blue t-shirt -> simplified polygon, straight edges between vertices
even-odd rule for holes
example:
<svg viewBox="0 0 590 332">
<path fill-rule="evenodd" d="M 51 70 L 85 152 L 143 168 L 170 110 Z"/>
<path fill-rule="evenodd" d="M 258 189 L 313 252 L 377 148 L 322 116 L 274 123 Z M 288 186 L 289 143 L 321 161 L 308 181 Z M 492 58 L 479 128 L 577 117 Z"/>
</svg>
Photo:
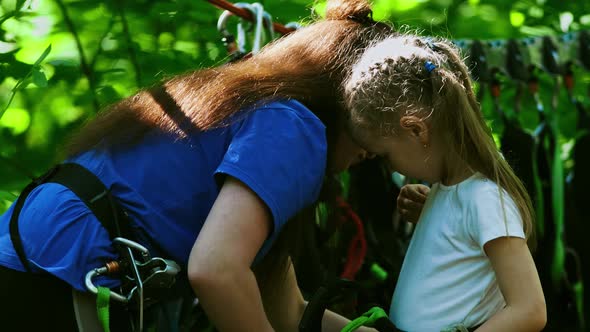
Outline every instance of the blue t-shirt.
<svg viewBox="0 0 590 332">
<path fill-rule="evenodd" d="M 235 177 L 251 188 L 267 205 L 273 216 L 273 229 L 258 256 L 264 255 L 285 223 L 301 209 L 312 204 L 319 194 L 326 166 L 327 146 L 324 124 L 308 109 L 296 100 L 283 100 L 269 103 L 246 114 L 228 126 L 194 134 L 182 139 L 163 133 L 151 133 L 139 144 L 129 148 L 95 149 L 69 159 L 86 167 L 100 178 L 131 216 L 135 239 L 150 249 L 154 255 L 165 255 L 186 267 L 191 249 L 219 192 L 219 178 L 224 175 Z M 47 183 L 34 189 L 26 201 L 20 216 L 19 225 L 26 255 L 34 271 L 44 270 L 64 280 L 77 289 L 84 290 L 84 277 L 87 272 L 117 257 L 107 233 L 84 203 L 69 190 L 59 184 Z M 0 219 L 0 265 L 24 271 L 11 243 L 9 233 L 9 222 L 13 206 Z M 117 280 L 102 280 L 102 285 L 117 286 Z"/>
</svg>

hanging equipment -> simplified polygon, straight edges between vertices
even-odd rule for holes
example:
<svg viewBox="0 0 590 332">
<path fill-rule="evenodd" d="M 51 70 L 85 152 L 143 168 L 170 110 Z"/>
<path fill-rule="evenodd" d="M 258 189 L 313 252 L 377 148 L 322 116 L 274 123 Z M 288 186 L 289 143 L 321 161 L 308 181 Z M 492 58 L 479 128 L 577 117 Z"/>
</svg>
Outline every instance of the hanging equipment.
<svg viewBox="0 0 590 332">
<path fill-rule="evenodd" d="M 536 175 L 536 168 L 534 154 L 534 137 L 523 129 L 518 121 L 518 116 L 521 110 L 522 97 L 528 77 L 525 56 L 518 41 L 514 40 L 509 40 L 506 45 L 506 71 L 508 75 L 516 85 L 516 90 L 514 106 L 514 117 L 504 121 L 504 129 L 501 139 L 501 151 L 517 175 L 523 182 L 527 191 L 531 197 L 536 213 L 537 233 L 543 234 L 543 195 L 541 185 Z"/>
<path fill-rule="evenodd" d="M 255 20 L 251 12 L 246 9 L 236 7 L 235 5 L 225 0 L 206 0 L 211 4 L 221 9 L 227 10 L 231 12 L 235 15 L 252 22 Z M 273 30 L 285 35 L 295 30 L 295 28 L 287 27 L 283 26 L 283 25 L 276 22 L 272 23 Z"/>
</svg>

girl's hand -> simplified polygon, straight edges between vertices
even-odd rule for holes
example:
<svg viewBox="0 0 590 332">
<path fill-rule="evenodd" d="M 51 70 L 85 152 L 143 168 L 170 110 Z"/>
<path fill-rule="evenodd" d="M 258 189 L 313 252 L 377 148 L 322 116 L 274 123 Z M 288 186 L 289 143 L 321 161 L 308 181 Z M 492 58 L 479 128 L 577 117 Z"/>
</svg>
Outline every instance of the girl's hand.
<svg viewBox="0 0 590 332">
<path fill-rule="evenodd" d="M 408 184 L 403 186 L 397 199 L 397 207 L 399 212 L 403 219 L 414 224 L 418 222 L 423 207 L 430 189 L 429 187 L 421 184 Z"/>
</svg>

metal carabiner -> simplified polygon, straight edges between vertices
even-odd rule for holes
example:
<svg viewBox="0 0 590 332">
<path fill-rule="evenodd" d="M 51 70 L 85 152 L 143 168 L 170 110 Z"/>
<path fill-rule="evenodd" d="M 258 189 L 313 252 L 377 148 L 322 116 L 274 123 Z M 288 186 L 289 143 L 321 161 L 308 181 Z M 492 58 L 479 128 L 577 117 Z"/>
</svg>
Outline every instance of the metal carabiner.
<svg viewBox="0 0 590 332">
<path fill-rule="evenodd" d="M 135 285 L 135 291 L 128 294 L 128 302 L 135 298 L 137 303 L 137 314 L 138 312 L 137 324 L 139 327 L 139 331 L 143 331 L 144 313 L 144 302 L 143 281 L 139 272 L 136 260 L 131 249 L 138 251 L 141 255 L 144 261 L 150 260 L 150 257 L 148 249 L 136 242 L 120 237 L 113 238 L 113 244 L 116 246 L 120 246 L 121 253 L 124 259 L 127 259 Z"/>
<path fill-rule="evenodd" d="M 230 17 L 235 16 L 235 14 L 228 10 L 224 10 L 218 19 L 217 24 L 217 29 L 222 35 L 222 39 L 230 56 L 235 60 L 241 58 L 247 54 L 246 47 L 246 28 L 244 28 L 244 24 L 242 19 L 240 19 L 237 25 L 237 36 L 232 35 L 226 27 Z M 249 3 L 240 2 L 233 5 L 236 7 L 247 10 L 252 14 L 255 19 L 256 17 L 256 12 Z"/>
<path fill-rule="evenodd" d="M 222 41 L 224 44 L 229 55 L 232 56 L 238 51 L 238 47 L 236 43 L 236 37 L 228 31 L 227 26 L 228 19 L 233 15 L 232 12 L 225 10 L 220 16 L 217 23 L 217 30 L 221 33 L 222 37 Z"/>
<path fill-rule="evenodd" d="M 154 301 L 163 290 L 169 289 L 175 283 L 177 274 L 180 272 L 181 268 L 176 262 L 158 257 L 155 257 L 144 263 L 138 264 L 136 265 L 142 276 L 143 296 L 143 301 L 148 305 Z M 136 292 L 139 290 L 137 286 L 132 288 L 129 292 L 128 298 L 131 300 L 135 297 Z"/>
<path fill-rule="evenodd" d="M 300 23 L 296 22 L 292 21 L 294 22 L 289 22 L 283 26 L 285 26 L 285 28 L 292 29 L 296 30 L 302 27 L 302 25 Z"/>
<path fill-rule="evenodd" d="M 262 47 L 264 36 L 263 38 L 264 26 L 264 10 L 263 6 L 259 3 L 253 3 L 249 5 L 249 9 L 253 14 L 255 21 L 255 32 L 254 39 L 252 47 L 252 53 L 257 54 Z"/>
<path fill-rule="evenodd" d="M 103 267 L 94 269 L 88 272 L 85 277 L 85 285 L 88 291 L 94 294 L 98 294 L 98 288 L 94 285 L 93 280 L 96 277 L 104 275 L 110 275 L 118 272 L 119 263 L 114 261 L 108 263 Z M 114 291 L 110 291 L 110 299 L 119 302 L 124 303 L 128 303 L 129 299 L 125 296 L 118 293 Z"/>
<path fill-rule="evenodd" d="M 92 293 L 97 294 L 98 290 L 92 280 L 96 276 L 113 274 L 119 272 L 119 265 L 127 263 L 125 266 L 130 268 L 132 278 L 127 278 L 136 284 L 133 288 L 131 292 L 126 296 L 113 291 L 110 292 L 110 299 L 123 303 L 128 304 L 137 297 L 137 311 L 138 315 L 137 324 L 139 331 L 143 331 L 143 311 L 144 307 L 143 290 L 143 281 L 138 269 L 139 262 L 135 259 L 132 249 L 139 252 L 144 262 L 150 260 L 149 250 L 138 243 L 122 237 L 117 237 L 113 239 L 113 244 L 120 247 L 123 263 L 115 262 L 108 263 L 103 267 L 91 270 L 86 274 L 85 281 L 86 288 Z"/>
<path fill-rule="evenodd" d="M 275 33 L 273 24 L 272 17 L 270 14 L 270 13 L 264 11 L 263 14 L 263 19 L 265 23 L 266 27 L 270 34 L 270 40 L 273 40 L 275 37 Z"/>
</svg>

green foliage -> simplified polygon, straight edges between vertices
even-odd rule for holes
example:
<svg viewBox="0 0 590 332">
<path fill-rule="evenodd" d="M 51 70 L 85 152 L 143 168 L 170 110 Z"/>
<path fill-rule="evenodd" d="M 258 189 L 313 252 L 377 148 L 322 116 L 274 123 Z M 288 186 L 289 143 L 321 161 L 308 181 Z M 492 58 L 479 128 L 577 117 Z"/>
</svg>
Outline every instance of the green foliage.
<svg viewBox="0 0 590 332">
<path fill-rule="evenodd" d="M 26 183 L 29 176 L 39 174 L 53 163 L 64 140 L 83 122 L 110 103 L 172 75 L 193 69 L 212 66 L 224 62 L 226 53 L 215 24 L 221 11 L 202 0 L 139 0 L 135 1 L 49 0 L 3 0 L 0 4 L 0 213 L 7 208 L 7 204 Z M 455 39 L 503 39 L 539 35 L 556 34 L 590 28 L 590 1 L 506 0 L 374 0 L 374 19 L 392 21 L 400 30 L 419 28 L 424 34 L 444 36 Z M 320 15 L 324 6 L 321 1 L 314 6 L 311 0 L 262 0 L 264 7 L 277 22 L 308 21 L 313 9 Z M 560 117 L 560 141 L 566 148 L 576 137 L 576 116 L 565 94 L 561 94 L 557 111 Z M 532 98 L 523 99 L 523 111 L 518 116 L 525 127 L 532 130 L 537 122 Z M 580 70 L 576 72 L 577 85 L 575 95 L 587 103 L 586 89 L 590 76 Z M 501 124 L 493 110 L 491 99 L 487 96 L 483 101 L 484 109 L 496 132 L 501 132 Z M 504 110 L 512 109 L 515 85 L 507 79 L 502 97 Z M 553 86 L 552 78 L 544 75 L 541 79 L 541 94 L 548 104 Z M 568 170 L 568 149 L 564 148 L 563 159 Z M 234 30 L 237 20 L 233 20 L 230 29 Z"/>
</svg>

